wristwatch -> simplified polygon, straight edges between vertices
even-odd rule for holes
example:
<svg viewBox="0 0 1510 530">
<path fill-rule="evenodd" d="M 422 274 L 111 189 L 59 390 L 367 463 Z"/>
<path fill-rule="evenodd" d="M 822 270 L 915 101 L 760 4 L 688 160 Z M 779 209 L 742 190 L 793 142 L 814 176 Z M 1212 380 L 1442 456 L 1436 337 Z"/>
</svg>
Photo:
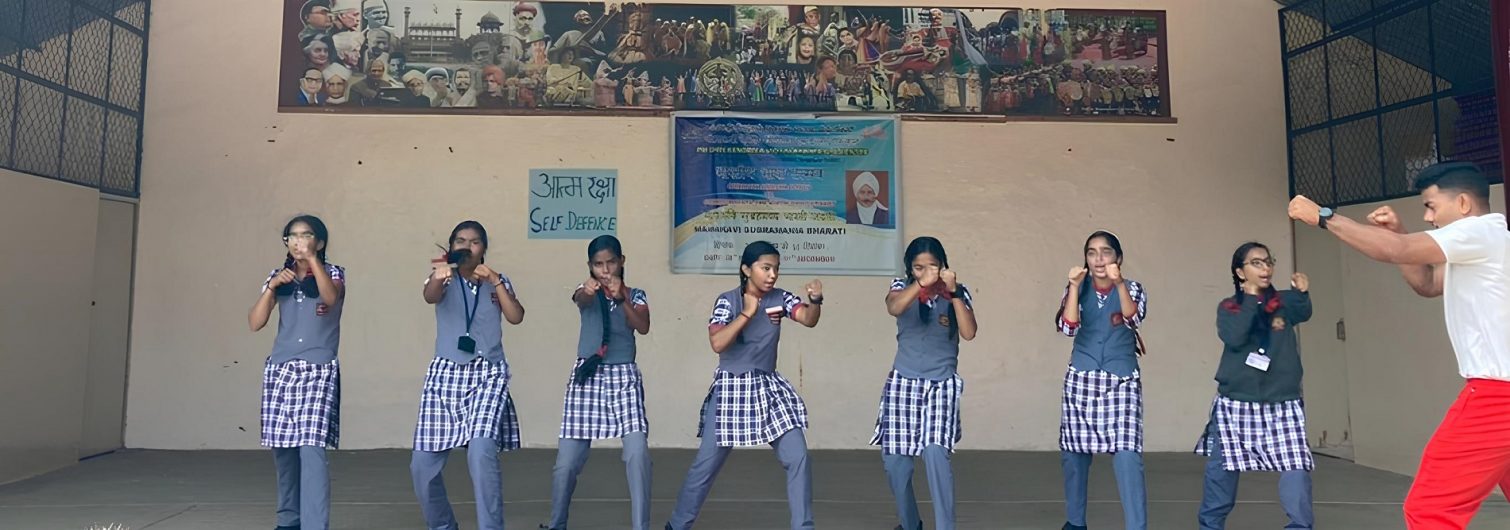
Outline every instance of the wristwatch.
<svg viewBox="0 0 1510 530">
<path fill-rule="evenodd" d="M 1327 229 L 1327 222 L 1336 214 L 1330 207 L 1321 207 L 1319 210 L 1319 215 L 1318 228 Z"/>
</svg>

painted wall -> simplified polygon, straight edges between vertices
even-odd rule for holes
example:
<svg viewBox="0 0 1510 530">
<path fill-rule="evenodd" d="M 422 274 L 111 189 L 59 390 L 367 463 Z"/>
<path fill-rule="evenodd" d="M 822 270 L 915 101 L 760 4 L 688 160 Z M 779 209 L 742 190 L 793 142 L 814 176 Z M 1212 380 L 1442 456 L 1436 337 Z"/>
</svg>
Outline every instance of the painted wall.
<svg viewBox="0 0 1510 530">
<path fill-rule="evenodd" d="M 434 335 L 433 313 L 418 294 L 428 259 L 456 222 L 472 217 L 488 226 L 494 245 L 490 262 L 514 279 L 529 316 L 505 338 L 527 446 L 553 446 L 578 323 L 568 295 L 585 273 L 585 243 L 526 240 L 526 171 L 533 167 L 604 167 L 620 169 L 620 236 L 627 246 L 630 285 L 649 290 L 654 331 L 640 342 L 655 446 L 694 447 L 696 415 L 716 360 L 707 345 L 705 323 L 716 293 L 734 287 L 733 277 L 673 276 L 668 273 L 669 122 L 662 118 L 374 117 L 277 114 L 273 78 L 203 75 L 228 68 L 270 72 L 279 55 L 280 4 L 245 4 L 236 25 L 206 25 L 224 10 L 207 3 L 167 2 L 154 6 L 127 437 L 129 447 L 187 449 L 256 447 L 261 369 L 273 332 L 248 333 L 244 317 L 268 271 L 282 262 L 278 229 L 300 211 L 322 215 L 333 231 L 330 261 L 348 267 L 350 282 L 343 332 L 343 448 L 409 446 L 421 383 Z M 1146 328 L 1147 448 L 1157 451 L 1188 451 L 1205 421 L 1219 346 L 1213 328 L 1215 305 L 1231 291 L 1227 260 L 1236 244 L 1252 238 L 1288 248 L 1283 107 L 1276 6 L 1269 0 L 978 2 L 976 6 L 1156 9 L 1168 10 L 1171 89 L 1178 124 L 906 123 L 901 127 L 906 236 L 935 235 L 944 240 L 960 278 L 975 290 L 982 333 L 963 349 L 965 449 L 1056 449 L 1060 383 L 1071 344 L 1050 325 L 1069 268 L 1079 263 L 1085 235 L 1109 227 L 1124 238 L 1127 276 L 1144 282 L 1152 299 Z M 882 384 L 895 349 L 892 325 L 882 301 L 890 278 L 825 278 L 830 302 L 818 329 L 787 329 L 779 368 L 798 385 L 812 412 L 808 441 L 816 448 L 863 448 L 871 434 Z M 808 279 L 788 276 L 781 284 L 793 289 Z"/>
<path fill-rule="evenodd" d="M 0 483 L 21 479 L 70 465 L 78 460 L 85 419 L 86 360 L 89 356 L 96 225 L 100 201 L 97 190 L 0 169 L 0 239 L 0 248 L 6 249 L 7 258 L 0 261 L 0 298 L 8 302 L 0 306 L 0 409 L 0 424 L 12 426 L 0 431 Z"/>
</svg>

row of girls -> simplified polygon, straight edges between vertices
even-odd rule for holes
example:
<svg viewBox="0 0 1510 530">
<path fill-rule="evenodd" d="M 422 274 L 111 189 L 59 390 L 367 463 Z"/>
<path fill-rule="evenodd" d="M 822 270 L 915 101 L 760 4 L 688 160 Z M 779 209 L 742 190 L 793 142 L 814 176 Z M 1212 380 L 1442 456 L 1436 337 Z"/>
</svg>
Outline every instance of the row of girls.
<svg viewBox="0 0 1510 530">
<path fill-rule="evenodd" d="M 449 451 L 465 447 L 481 530 L 505 527 L 498 453 L 520 447 L 519 426 L 509 391 L 510 372 L 502 344 L 502 323 L 521 324 L 525 313 L 510 280 L 486 262 L 488 235 L 482 224 L 468 220 L 452 229 L 449 248 L 424 283 L 422 299 L 435 307 L 437 335 L 420 400 L 411 465 L 413 486 L 428 529 L 458 529 L 441 476 Z M 1235 293 L 1217 306 L 1217 329 L 1224 346 L 1216 378 L 1220 386 L 1196 451 L 1208 457 L 1199 527 L 1219 530 L 1235 504 L 1238 475 L 1245 471 L 1281 471 L 1281 499 L 1293 528 L 1311 528 L 1309 455 L 1299 394 L 1301 370 L 1294 326 L 1310 318 L 1307 279 L 1295 274 L 1291 290 L 1277 291 L 1272 284 L 1275 260 L 1263 245 L 1248 242 L 1234 252 L 1231 270 Z M 823 285 L 815 279 L 796 294 L 777 287 L 781 256 L 769 242 L 754 242 L 742 252 L 739 287 L 716 295 L 708 327 L 710 345 L 720 358 L 698 420 L 700 444 L 665 529 L 690 529 L 732 447 L 771 445 L 786 473 L 792 529 L 813 528 L 811 477 L 804 431 L 808 425 L 806 406 L 791 384 L 775 370 L 783 319 L 811 328 L 820 322 L 824 302 Z M 317 217 L 299 216 L 285 225 L 286 261 L 269 276 L 249 317 L 252 330 L 264 328 L 275 306 L 279 312 L 278 333 L 264 371 L 261 442 L 272 449 L 277 472 L 277 528 L 327 529 L 330 493 L 326 450 L 338 446 L 340 322 L 346 285 L 344 269 L 327 261 L 330 233 Z M 1083 246 L 1083 262 L 1070 270 L 1055 325 L 1074 341 L 1063 386 L 1060 438 L 1068 530 L 1086 529 L 1087 476 L 1094 454 L 1111 454 L 1127 529 L 1147 530 L 1142 447 L 1143 407 L 1139 363 L 1148 296 L 1140 284 L 1122 276 L 1123 249 L 1114 233 L 1092 233 Z M 961 438 L 960 401 L 965 385 L 957 371 L 958 346 L 978 333 L 971 294 L 955 275 L 940 240 L 920 236 L 904 251 L 903 276 L 892 281 L 884 301 L 897 326 L 897 353 L 883 386 L 872 444 L 879 446 L 902 530 L 923 528 L 911 483 L 916 458 L 922 457 L 934 505 L 935 529 L 956 527 L 950 454 Z M 553 479 L 551 520 L 540 527 L 565 530 L 572 492 L 593 440 L 621 438 L 631 501 L 631 527 L 649 530 L 651 469 L 642 375 L 636 364 L 636 336 L 649 333 L 651 320 L 647 292 L 626 285 L 622 244 L 613 236 L 600 236 L 587 246 L 587 277 L 570 298 L 581 315 L 581 329 L 565 393 Z"/>
</svg>

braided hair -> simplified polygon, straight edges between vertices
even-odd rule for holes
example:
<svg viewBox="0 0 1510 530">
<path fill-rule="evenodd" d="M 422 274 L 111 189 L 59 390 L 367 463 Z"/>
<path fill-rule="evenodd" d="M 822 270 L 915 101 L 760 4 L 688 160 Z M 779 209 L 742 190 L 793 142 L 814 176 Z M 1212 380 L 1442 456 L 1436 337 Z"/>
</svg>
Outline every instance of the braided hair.
<svg viewBox="0 0 1510 530">
<path fill-rule="evenodd" d="M 744 271 L 744 267 L 752 267 L 761 257 L 769 255 L 777 256 L 779 261 L 780 253 L 775 246 L 766 241 L 756 241 L 747 245 L 744 250 L 741 257 L 739 296 L 742 298 L 747 289 L 750 278 Z M 736 337 L 737 343 L 744 343 L 743 333 Z"/>
<path fill-rule="evenodd" d="M 948 269 L 947 255 L 941 242 L 934 237 L 922 236 L 914 239 L 907 247 L 904 254 L 903 265 L 909 285 L 917 281 L 913 274 L 912 265 L 916 258 L 922 254 L 929 254 L 937 259 L 942 269 Z M 951 338 L 958 335 L 958 323 L 955 317 L 953 303 L 945 304 L 945 310 L 948 318 Z M 932 307 L 919 301 L 918 312 L 920 320 L 927 325 L 931 320 Z"/>
<path fill-rule="evenodd" d="M 326 261 L 326 253 L 329 241 L 328 229 L 321 219 L 312 215 L 304 214 L 295 217 L 286 223 L 281 235 L 287 243 L 296 224 L 305 224 L 315 236 L 313 243 L 316 254 L 322 266 Z M 275 288 L 275 295 L 280 297 L 294 294 L 296 290 L 302 290 L 305 296 L 311 298 L 319 298 L 318 283 L 311 281 L 306 283 L 303 278 L 296 278 L 294 282 L 282 284 Z M 296 261 L 291 253 L 286 253 L 284 268 L 291 270 L 296 270 Z"/>
<path fill-rule="evenodd" d="M 1263 249 L 1266 253 L 1270 251 L 1266 245 L 1256 242 L 1247 242 L 1238 247 L 1233 254 L 1230 267 L 1234 289 L 1234 307 L 1240 307 L 1247 295 L 1242 288 L 1243 279 L 1236 272 L 1244 267 L 1248 253 L 1255 249 Z M 1264 318 L 1255 318 L 1250 334 L 1267 333 L 1267 324 Z M 1271 283 L 1259 296 L 1261 302 L 1273 300 L 1277 297 L 1277 292 Z M 1272 309 L 1266 304 L 1261 309 L 1260 314 L 1272 313 Z"/>
<path fill-rule="evenodd" d="M 581 365 L 576 370 L 574 380 L 577 385 L 584 384 L 594 375 L 606 356 L 611 334 L 610 298 L 601 287 L 595 294 L 601 322 L 601 341 L 596 354 L 584 359 Z M 589 265 L 598 253 L 606 250 L 614 254 L 615 260 L 623 256 L 621 243 L 616 237 L 609 235 L 603 235 L 594 239 L 589 243 L 587 251 Z M 617 271 L 616 276 L 622 281 L 624 274 L 622 266 Z M 632 303 L 632 300 L 626 300 L 625 303 Z"/>
</svg>

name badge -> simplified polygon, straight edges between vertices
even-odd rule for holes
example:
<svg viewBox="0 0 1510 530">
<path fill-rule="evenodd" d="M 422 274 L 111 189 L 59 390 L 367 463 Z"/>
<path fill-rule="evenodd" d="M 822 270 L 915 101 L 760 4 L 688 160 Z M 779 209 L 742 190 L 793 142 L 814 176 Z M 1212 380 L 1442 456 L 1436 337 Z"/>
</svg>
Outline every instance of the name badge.
<svg viewBox="0 0 1510 530">
<path fill-rule="evenodd" d="M 770 322 L 775 325 L 780 325 L 783 317 L 785 316 L 785 307 L 779 305 L 764 309 Z"/>
<path fill-rule="evenodd" d="M 458 337 L 457 344 L 458 350 L 470 354 L 476 354 L 476 343 L 474 339 L 466 334 L 462 336 Z"/>
<path fill-rule="evenodd" d="M 1264 354 L 1263 350 L 1250 353 L 1247 358 L 1246 365 L 1257 369 L 1261 371 L 1267 372 L 1271 362 L 1271 358 Z"/>
</svg>

